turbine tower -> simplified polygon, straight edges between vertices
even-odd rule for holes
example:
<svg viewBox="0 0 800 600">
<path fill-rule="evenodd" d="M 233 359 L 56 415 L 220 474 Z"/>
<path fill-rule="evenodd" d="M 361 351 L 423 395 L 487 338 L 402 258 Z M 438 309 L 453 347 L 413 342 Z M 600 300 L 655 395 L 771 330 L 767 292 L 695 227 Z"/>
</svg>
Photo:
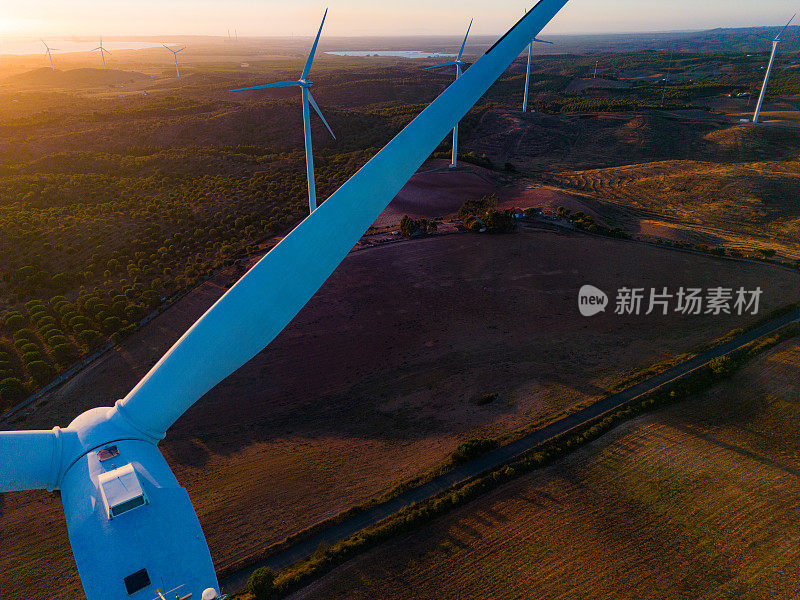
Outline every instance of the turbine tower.
<svg viewBox="0 0 800 600">
<path fill-rule="evenodd" d="M 46 49 L 46 54 L 49 60 L 50 65 L 52 70 L 55 71 L 51 52 L 54 50 L 59 50 L 56 48 L 52 48 L 47 45 L 43 40 L 41 40 L 44 45 Z"/>
<path fill-rule="evenodd" d="M 525 84 L 522 113 L 526 113 L 527 111 L 529 88 L 529 84 L 533 49 L 534 43 L 539 42 L 541 43 L 552 44 L 552 42 L 541 40 L 537 38 L 534 38 L 529 45 L 528 48 L 527 67 L 526 72 Z M 525 13 L 527 13 L 526 9 Z"/>
<path fill-rule="evenodd" d="M 565 4 L 568 0 L 541 0 L 538 4 L 380 151 L 238 281 L 177 341 L 141 381 L 112 407 L 90 409 L 76 418 L 68 427 L 42 431 L 0 431 L 0 493 L 37 489 L 60 490 L 69 538 L 87 600 L 116 600 L 164 598 L 217 599 L 219 589 L 209 550 L 186 490 L 181 487 L 156 446 L 176 420 L 206 393 L 262 351 L 288 325 L 346 257 L 356 243 L 442 140 Z"/>
<path fill-rule="evenodd" d="M 334 139 L 335 135 L 325 119 L 310 90 L 313 84 L 308 78 L 327 13 L 326 8 L 321 24 L 299 80 L 293 81 L 284 81 L 251 87 L 229 90 L 233 92 L 289 87 L 299 87 L 301 91 L 304 129 L 309 203 L 309 210 L 312 214 L 317 208 L 310 118 L 310 106 L 312 106 Z"/>
<path fill-rule="evenodd" d="M 165 44 L 161 44 L 168 50 L 173 53 L 175 63 L 177 78 L 180 78 L 180 72 L 177 58 L 177 54 L 182 51 L 187 47 L 185 46 L 177 50 L 174 50 Z"/>
<path fill-rule="evenodd" d="M 100 38 L 100 45 L 91 51 L 100 51 L 101 56 L 103 64 L 104 70 L 106 70 L 106 66 L 105 53 L 111 54 L 111 52 L 105 49 L 103 46 L 102 35 Z"/>
<path fill-rule="evenodd" d="M 456 82 L 462 74 L 462 67 L 466 65 L 462 58 L 469 32 L 474 19 L 471 19 L 468 29 L 456 60 L 424 68 L 424 70 L 436 69 L 438 68 L 455 65 L 456 69 Z M 458 131 L 458 121 L 453 130 L 452 158 L 449 168 L 457 168 Z"/>
<path fill-rule="evenodd" d="M 772 41 L 772 50 L 763 85 L 753 118 L 753 123 L 758 123 L 759 121 L 761 111 L 768 87 L 769 80 L 776 55 L 778 46 L 782 40 L 781 39 L 782 36 L 796 16 L 796 13 L 789 21 L 787 24 Z"/>
</svg>

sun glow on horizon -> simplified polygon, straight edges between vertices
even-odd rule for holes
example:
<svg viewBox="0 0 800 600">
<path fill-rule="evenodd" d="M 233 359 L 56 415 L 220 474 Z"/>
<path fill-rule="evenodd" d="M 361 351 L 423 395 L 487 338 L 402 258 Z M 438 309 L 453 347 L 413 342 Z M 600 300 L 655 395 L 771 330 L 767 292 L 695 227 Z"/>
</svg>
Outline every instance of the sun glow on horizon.
<svg viewBox="0 0 800 600">
<path fill-rule="evenodd" d="M 86 36 L 219 35 L 236 30 L 240 36 L 311 36 L 326 4 L 330 9 L 326 30 L 327 36 L 458 35 L 469 17 L 475 17 L 474 35 L 496 35 L 506 30 L 533 1 L 503 0 L 488 5 L 484 0 L 451 0 L 433 5 L 426 0 L 407 0 L 402 4 L 377 4 L 370 0 L 333 0 L 322 2 L 299 0 L 291 4 L 276 0 L 229 0 L 222 2 L 215 0 L 77 0 L 55 3 L 50 0 L 29 0 L 18 3 L 7 2 L 0 23 L 0 36 L 28 38 Z M 773 25 L 784 22 L 796 9 L 794 0 L 771 0 L 766 7 L 762 0 L 674 0 L 668 4 L 658 0 L 571 0 L 546 32 L 553 34 L 648 32 Z"/>
</svg>

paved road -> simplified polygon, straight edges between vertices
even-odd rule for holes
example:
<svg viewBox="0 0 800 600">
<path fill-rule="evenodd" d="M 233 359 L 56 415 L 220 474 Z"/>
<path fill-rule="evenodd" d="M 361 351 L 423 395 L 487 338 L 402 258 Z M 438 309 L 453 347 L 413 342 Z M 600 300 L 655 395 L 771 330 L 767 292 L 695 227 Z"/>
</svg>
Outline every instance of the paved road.
<svg viewBox="0 0 800 600">
<path fill-rule="evenodd" d="M 408 490 L 396 497 L 329 527 L 306 539 L 276 554 L 259 564 L 249 567 L 227 577 L 220 582 L 224 593 L 231 593 L 243 589 L 251 573 L 259 567 L 268 566 L 276 570 L 283 569 L 312 555 L 321 544 L 332 545 L 374 524 L 408 506 L 431 498 L 468 479 L 494 469 L 514 459 L 554 437 L 561 435 L 611 410 L 618 408 L 674 379 L 681 377 L 703 366 L 712 360 L 730 353 L 759 338 L 767 335 L 792 322 L 800 320 L 800 309 L 773 320 L 766 324 L 747 332 L 627 389 L 608 397 L 504 446 L 495 449 L 428 482 Z"/>
</svg>

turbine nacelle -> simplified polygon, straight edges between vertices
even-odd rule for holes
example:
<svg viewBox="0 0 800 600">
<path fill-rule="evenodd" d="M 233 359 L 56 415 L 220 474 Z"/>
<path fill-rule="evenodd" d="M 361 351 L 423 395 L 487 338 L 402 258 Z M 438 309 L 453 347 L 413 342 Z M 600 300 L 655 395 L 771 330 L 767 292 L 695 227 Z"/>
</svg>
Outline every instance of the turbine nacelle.
<svg viewBox="0 0 800 600">
<path fill-rule="evenodd" d="M 200 525 L 187 493 L 179 484 L 156 445 L 158 439 L 130 421 L 122 405 L 95 408 L 81 414 L 67 427 L 44 431 L 0 432 L 0 492 L 36 489 L 60 490 L 70 542 L 84 589 L 89 600 L 120 598 L 146 590 L 154 598 L 157 590 L 181 590 L 180 598 L 192 593 L 197 597 L 208 588 L 217 589 L 216 573 Z M 140 552 L 144 541 L 149 549 L 147 553 Z"/>
</svg>

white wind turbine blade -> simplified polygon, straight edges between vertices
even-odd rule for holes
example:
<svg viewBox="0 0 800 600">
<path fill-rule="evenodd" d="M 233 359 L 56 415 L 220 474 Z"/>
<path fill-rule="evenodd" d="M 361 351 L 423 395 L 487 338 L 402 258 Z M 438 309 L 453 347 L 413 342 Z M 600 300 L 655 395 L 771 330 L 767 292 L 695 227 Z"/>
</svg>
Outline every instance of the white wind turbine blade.
<svg viewBox="0 0 800 600">
<path fill-rule="evenodd" d="M 759 121 L 761 112 L 768 88 L 770 78 L 779 45 L 781 41 L 781 37 L 797 15 L 794 15 L 784 28 L 772 42 L 772 49 L 763 84 L 756 106 L 752 122 L 757 124 Z"/>
<path fill-rule="evenodd" d="M 791 24 L 797 15 L 795 13 L 786 25 L 776 37 L 775 39 L 776 41 L 780 41 L 782 36 Z"/>
<path fill-rule="evenodd" d="M 331 128 L 328 124 L 321 111 L 309 90 L 308 94 L 308 98 L 311 105 L 314 109 L 330 133 L 333 138 L 336 139 L 336 137 Z"/>
<path fill-rule="evenodd" d="M 116 412 L 125 422 L 156 439 L 162 438 L 169 427 L 199 398 L 257 354 L 275 338 L 311 298 L 347 255 L 358 240 L 448 133 L 561 9 L 568 0 L 542 0 L 373 158 L 291 232 L 245 275 L 200 318 L 116 407 Z"/>
<path fill-rule="evenodd" d="M 328 10 L 326 7 L 322 20 L 321 24 L 314 42 L 311 49 L 302 73 L 300 79 L 303 80 L 307 78 L 309 74 L 314 58 L 317 47 Z"/>
<path fill-rule="evenodd" d="M 468 36 L 474 19 L 471 19 L 468 29 L 459 52 L 458 55 L 457 60 L 461 59 L 464 51 Z"/>
<path fill-rule="evenodd" d="M 285 87 L 298 86 L 300 85 L 298 81 L 281 81 L 283 82 L 278 82 L 243 88 L 228 90 L 232 92 L 243 91 L 248 91 L 264 89 L 268 89 Z"/>
<path fill-rule="evenodd" d="M 60 450 L 61 438 L 56 429 L 52 431 L 0 431 L 0 493 L 38 489 L 53 489 L 58 479 L 61 454 Z"/>
<path fill-rule="evenodd" d="M 448 66 L 452 66 L 457 64 L 457 62 L 455 61 L 451 61 L 449 62 L 443 63 L 428 67 L 423 68 L 423 70 L 428 70 L 440 68 Z"/>
</svg>

